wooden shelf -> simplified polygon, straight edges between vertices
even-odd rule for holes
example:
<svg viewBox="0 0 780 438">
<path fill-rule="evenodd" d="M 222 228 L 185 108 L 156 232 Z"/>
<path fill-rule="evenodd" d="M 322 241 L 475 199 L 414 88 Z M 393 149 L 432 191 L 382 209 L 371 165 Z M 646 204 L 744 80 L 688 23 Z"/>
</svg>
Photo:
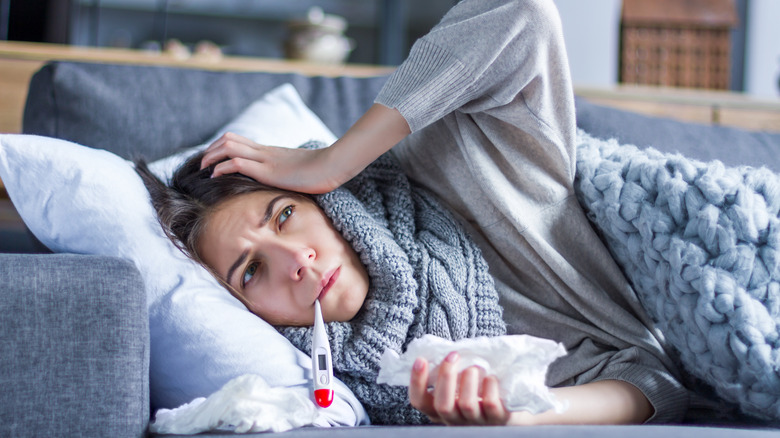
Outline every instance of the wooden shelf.
<svg viewBox="0 0 780 438">
<path fill-rule="evenodd" d="M 108 63 L 121 63 L 141 65 L 160 65 L 224 71 L 256 71 L 279 72 L 296 72 L 306 75 L 333 76 L 346 75 L 363 77 L 383 74 L 392 71 L 393 67 L 357 64 L 321 64 L 304 61 L 228 56 L 213 57 L 201 55 L 195 55 L 185 58 L 178 58 L 167 53 L 150 52 L 141 50 L 86 47 L 39 43 L 0 41 L 0 59 L 10 59 L 45 62 L 51 60 L 63 60 Z"/>
<path fill-rule="evenodd" d="M 597 88 L 575 87 L 576 94 L 594 103 L 652 116 L 664 117 L 678 120 L 713 125 L 720 125 L 757 131 L 780 132 L 780 100 L 759 99 L 746 94 L 727 91 L 706 90 L 640 85 L 619 85 L 612 88 Z"/>
</svg>

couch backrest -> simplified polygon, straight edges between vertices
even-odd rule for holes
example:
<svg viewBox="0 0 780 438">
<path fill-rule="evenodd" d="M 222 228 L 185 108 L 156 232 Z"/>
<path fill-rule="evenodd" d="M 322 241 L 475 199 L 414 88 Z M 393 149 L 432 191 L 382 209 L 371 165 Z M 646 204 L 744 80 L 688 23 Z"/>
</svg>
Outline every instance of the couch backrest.
<svg viewBox="0 0 780 438">
<path fill-rule="evenodd" d="M 210 71 L 182 68 L 66 62 L 54 62 L 48 64 L 33 76 L 24 113 L 23 133 L 61 138 L 96 148 L 106 149 L 128 159 L 141 155 L 150 161 L 165 156 L 180 148 L 196 145 L 204 141 L 254 101 L 277 86 L 288 82 L 294 85 L 305 102 L 335 134 L 341 135 L 371 104 L 387 77 L 354 78 L 350 77 L 309 77 L 291 73 L 236 72 Z"/>
<path fill-rule="evenodd" d="M 578 127 L 596 137 L 604 139 L 615 138 L 622 144 L 633 144 L 641 148 L 653 147 L 664 152 L 678 152 L 687 157 L 703 161 L 719 160 L 729 166 L 749 165 L 755 167 L 765 166 L 776 172 L 780 172 L 780 133 L 754 132 L 731 127 L 706 125 L 648 116 L 593 104 L 579 97 L 576 101 Z"/>
<path fill-rule="evenodd" d="M 89 146 L 108 150 L 130 159 L 141 155 L 150 161 L 165 156 L 179 149 L 202 143 L 254 101 L 273 88 L 287 82 L 294 85 L 305 102 L 336 135 L 341 135 L 371 104 L 387 77 L 312 77 L 289 73 L 207 71 L 183 68 L 66 62 L 53 62 L 43 67 L 32 79 L 23 120 L 23 132 L 60 138 Z M 581 98 L 577 100 L 577 125 L 598 138 L 612 138 L 641 147 L 652 146 L 664 152 L 679 152 L 688 157 L 706 161 L 719 159 L 728 165 L 766 166 L 780 173 L 780 134 L 752 132 L 734 128 L 703 125 L 647 116 L 593 104 Z"/>
</svg>

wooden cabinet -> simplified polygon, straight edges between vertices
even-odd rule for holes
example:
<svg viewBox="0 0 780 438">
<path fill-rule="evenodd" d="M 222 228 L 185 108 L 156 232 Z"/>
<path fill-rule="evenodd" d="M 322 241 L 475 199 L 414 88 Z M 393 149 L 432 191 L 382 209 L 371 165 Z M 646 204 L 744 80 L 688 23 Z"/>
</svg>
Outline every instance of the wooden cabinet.
<svg viewBox="0 0 780 438">
<path fill-rule="evenodd" d="M 621 21 L 621 42 L 620 81 L 624 83 L 727 90 L 730 84 L 731 44 L 731 30 L 737 23 L 737 12 L 734 0 L 624 0 Z"/>
</svg>

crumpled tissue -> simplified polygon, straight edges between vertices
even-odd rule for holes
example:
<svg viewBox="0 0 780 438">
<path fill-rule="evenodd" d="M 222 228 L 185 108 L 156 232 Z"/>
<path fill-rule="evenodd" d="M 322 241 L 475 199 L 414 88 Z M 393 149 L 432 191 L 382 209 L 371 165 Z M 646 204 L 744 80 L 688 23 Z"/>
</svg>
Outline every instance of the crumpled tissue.
<svg viewBox="0 0 780 438">
<path fill-rule="evenodd" d="M 280 432 L 313 424 L 318 415 L 316 407 L 312 401 L 284 387 L 270 387 L 263 378 L 257 375 L 246 374 L 233 379 L 207 398 L 200 397 L 187 404 L 171 410 L 161 409 L 156 412 L 154 422 L 150 424 L 150 431 L 159 434 L 193 434 L 213 430 L 231 430 L 237 433 L 256 432 Z"/>
<path fill-rule="evenodd" d="M 557 400 L 545 384 L 545 378 L 548 367 L 556 359 L 567 354 L 564 346 L 558 342 L 526 335 L 513 335 L 471 338 L 454 341 L 447 340 L 431 335 L 425 335 L 409 343 L 405 353 L 401 355 L 391 350 L 386 350 L 380 360 L 380 370 L 376 382 L 404 386 L 409 385 L 413 363 L 419 357 L 425 358 L 430 363 L 429 386 L 434 383 L 438 374 L 439 365 L 451 351 L 458 351 L 459 359 L 456 367 L 459 372 L 473 365 L 481 367 L 484 371 L 484 375 L 495 375 L 499 382 L 499 395 L 509 411 L 527 411 L 534 414 L 552 409 L 561 414 L 568 405 Z"/>
</svg>

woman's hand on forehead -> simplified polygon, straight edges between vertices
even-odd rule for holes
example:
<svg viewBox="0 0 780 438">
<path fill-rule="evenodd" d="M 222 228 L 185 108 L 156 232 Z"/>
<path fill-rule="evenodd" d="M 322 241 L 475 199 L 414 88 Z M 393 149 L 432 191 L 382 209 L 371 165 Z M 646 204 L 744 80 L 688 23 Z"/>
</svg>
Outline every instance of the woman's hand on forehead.
<svg viewBox="0 0 780 438">
<path fill-rule="evenodd" d="M 303 193 L 324 193 L 332 190 L 341 185 L 330 178 L 327 165 L 329 153 L 328 148 L 312 150 L 261 145 L 249 139 L 233 133 L 226 133 L 207 148 L 201 163 L 201 169 L 215 165 L 212 177 L 233 173 L 240 173 L 266 185 Z"/>
<path fill-rule="evenodd" d="M 373 104 L 365 114 L 339 139 L 329 147 L 314 150 L 260 145 L 249 139 L 233 133 L 226 133 L 207 148 L 201 163 L 201 169 L 214 165 L 213 177 L 231 173 L 240 173 L 266 185 L 303 193 L 317 194 L 332 191 L 358 174 L 381 155 L 411 133 L 406 121 L 398 111 L 379 104 Z"/>
</svg>

